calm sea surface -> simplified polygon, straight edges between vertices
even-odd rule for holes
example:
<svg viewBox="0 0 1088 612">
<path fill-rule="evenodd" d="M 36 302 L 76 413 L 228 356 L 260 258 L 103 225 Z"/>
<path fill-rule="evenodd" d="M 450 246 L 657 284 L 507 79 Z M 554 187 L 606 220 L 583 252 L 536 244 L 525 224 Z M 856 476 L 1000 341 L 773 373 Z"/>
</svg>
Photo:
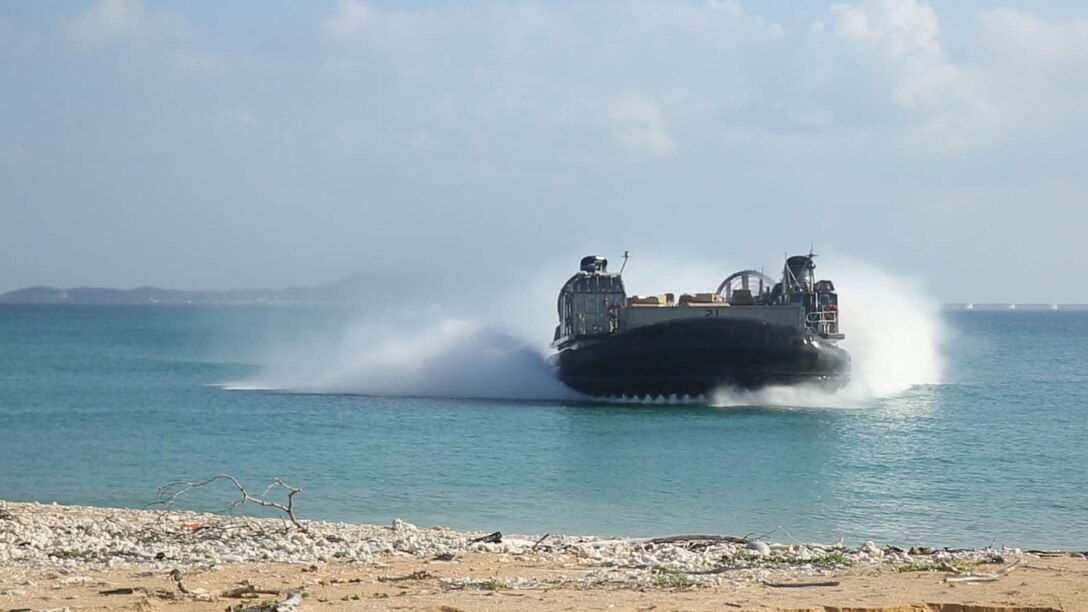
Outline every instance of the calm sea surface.
<svg viewBox="0 0 1088 612">
<path fill-rule="evenodd" d="M 561 401 L 423 399 L 227 390 L 222 385 L 258 375 L 272 346 L 293 333 L 301 337 L 319 320 L 326 333 L 350 322 L 346 313 L 294 307 L 174 307 L 0 306 L 0 499 L 137 507 L 153 501 L 160 485 L 230 472 L 258 492 L 276 476 L 305 489 L 296 502 L 301 517 L 383 523 L 398 517 L 420 524 L 479 530 L 646 535 L 703 532 L 833 541 L 969 546 L 1000 545 L 1088 550 L 1088 312 L 945 312 L 944 383 L 920 386 L 852 408 L 712 407 L 689 405 L 624 406 Z M 192 496 L 187 507 L 222 509 L 235 495 L 227 487 Z"/>
</svg>

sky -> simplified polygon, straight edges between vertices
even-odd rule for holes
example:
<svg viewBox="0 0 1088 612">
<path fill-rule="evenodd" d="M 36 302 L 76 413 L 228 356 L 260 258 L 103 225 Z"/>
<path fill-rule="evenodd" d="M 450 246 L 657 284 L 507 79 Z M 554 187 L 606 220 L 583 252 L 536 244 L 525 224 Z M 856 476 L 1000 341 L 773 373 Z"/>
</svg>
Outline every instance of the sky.
<svg viewBox="0 0 1088 612">
<path fill-rule="evenodd" d="M 777 269 L 784 253 L 815 250 L 830 271 L 836 261 L 862 262 L 908 280 L 942 301 L 1088 302 L 1088 69 L 1088 5 L 1076 2 L 866 0 L 856 1 L 389 2 L 384 1 L 169 3 L 122 0 L 68 2 L 11 0 L 0 4 L 0 292 L 33 285 L 218 289 L 320 284 L 359 272 L 505 278 L 576 264 L 587 253 L 703 267 L 727 273 L 745 267 Z"/>
</svg>

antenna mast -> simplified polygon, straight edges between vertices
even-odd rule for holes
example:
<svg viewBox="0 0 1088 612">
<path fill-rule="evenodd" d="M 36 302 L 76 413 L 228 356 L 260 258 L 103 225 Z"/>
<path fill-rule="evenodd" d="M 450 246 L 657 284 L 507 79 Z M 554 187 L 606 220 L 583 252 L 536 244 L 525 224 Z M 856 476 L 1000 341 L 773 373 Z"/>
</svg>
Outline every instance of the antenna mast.
<svg viewBox="0 0 1088 612">
<path fill-rule="evenodd" d="M 625 250 L 623 256 L 623 263 L 619 272 L 622 276 L 622 274 L 627 264 L 628 260 L 630 256 L 629 251 Z"/>
</svg>

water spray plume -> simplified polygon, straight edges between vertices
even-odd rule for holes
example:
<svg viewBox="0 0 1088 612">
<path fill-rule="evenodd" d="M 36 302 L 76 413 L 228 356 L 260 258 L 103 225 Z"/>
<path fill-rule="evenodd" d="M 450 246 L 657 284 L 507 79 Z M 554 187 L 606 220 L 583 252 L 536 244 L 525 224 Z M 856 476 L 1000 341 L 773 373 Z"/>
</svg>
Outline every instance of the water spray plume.
<svg viewBox="0 0 1088 612">
<path fill-rule="evenodd" d="M 713 404 L 721 406 L 739 406 L 768 405 L 810 407 L 859 407 L 876 398 L 887 397 L 903 392 L 916 385 L 940 383 L 942 364 L 940 352 L 941 326 L 939 302 L 926 296 L 918 281 L 896 277 L 871 266 L 836 258 L 836 262 L 820 269 L 820 276 L 834 279 L 839 293 L 841 328 L 847 335 L 840 345 L 852 355 L 851 383 L 844 388 L 832 393 L 814 386 L 774 387 L 752 392 L 722 390 L 714 395 Z"/>
<path fill-rule="evenodd" d="M 492 299 L 483 294 L 479 302 L 494 305 L 494 311 L 480 313 L 482 320 L 449 319 L 421 328 L 402 315 L 398 325 L 372 314 L 338 332 L 333 340 L 297 346 L 267 359 L 264 370 L 256 379 L 233 384 L 229 388 L 286 390 L 296 392 L 435 397 L 573 401 L 579 398 L 556 379 L 546 359 L 546 343 L 555 325 L 554 294 L 564 278 L 531 278 L 519 291 Z M 843 330 L 848 338 L 841 343 L 853 356 L 852 383 L 835 393 L 808 386 L 770 388 L 757 391 L 720 390 L 709 399 L 714 406 L 862 406 L 871 399 L 897 394 L 915 385 L 939 382 L 941 366 L 939 352 L 940 324 L 938 303 L 924 296 L 918 283 L 896 277 L 872 267 L 829 257 L 819 276 L 834 279 L 839 290 Z M 642 265 L 656 259 L 646 256 L 637 268 L 628 270 L 628 292 L 701 290 L 720 281 L 706 262 L 687 263 L 673 267 Z"/>
<path fill-rule="evenodd" d="M 402 397 L 437 397 L 475 399 L 563 400 L 575 397 L 554 378 L 543 354 L 512 336 L 472 321 L 452 319 L 419 329 L 378 329 L 371 325 L 359 324 L 347 330 L 339 345 L 318 350 L 299 351 L 275 357 L 256 379 L 228 385 L 231 389 L 259 389 L 311 393 L 351 394 Z"/>
</svg>

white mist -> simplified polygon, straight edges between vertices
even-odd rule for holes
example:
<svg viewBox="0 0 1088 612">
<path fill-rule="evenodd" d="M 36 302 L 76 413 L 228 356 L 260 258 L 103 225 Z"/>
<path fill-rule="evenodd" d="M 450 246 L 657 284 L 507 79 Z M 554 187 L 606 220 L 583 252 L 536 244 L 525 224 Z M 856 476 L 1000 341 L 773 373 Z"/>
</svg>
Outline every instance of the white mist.
<svg viewBox="0 0 1088 612">
<path fill-rule="evenodd" d="M 577 257 L 563 265 L 549 265 L 513 291 L 496 296 L 477 291 L 481 310 L 476 318 L 434 319 L 435 308 L 418 305 L 422 317 L 399 311 L 395 321 L 372 313 L 346 327 L 285 348 L 268 357 L 263 372 L 256 379 L 227 385 L 236 389 L 268 389 L 315 393 L 344 393 L 382 396 L 546 400 L 577 399 L 577 395 L 557 381 L 545 358 L 556 321 L 555 296 L 564 281 L 577 267 Z M 834 393 L 804 386 L 771 388 L 753 392 L 721 390 L 710 399 L 714 405 L 859 406 L 872 399 L 897 394 L 915 385 L 939 382 L 941 369 L 939 305 L 923 293 L 919 283 L 864 265 L 830 257 L 817 259 L 817 277 L 833 279 L 840 296 L 841 327 L 847 337 L 841 344 L 853 357 L 852 383 Z M 647 255 L 630 263 L 624 277 L 630 294 L 713 290 L 733 269 L 721 261 L 664 265 L 668 259 Z M 779 274 L 776 269 L 767 271 L 773 278 Z M 422 326 L 416 321 L 438 321 Z M 616 261 L 609 268 L 619 270 Z"/>
</svg>

